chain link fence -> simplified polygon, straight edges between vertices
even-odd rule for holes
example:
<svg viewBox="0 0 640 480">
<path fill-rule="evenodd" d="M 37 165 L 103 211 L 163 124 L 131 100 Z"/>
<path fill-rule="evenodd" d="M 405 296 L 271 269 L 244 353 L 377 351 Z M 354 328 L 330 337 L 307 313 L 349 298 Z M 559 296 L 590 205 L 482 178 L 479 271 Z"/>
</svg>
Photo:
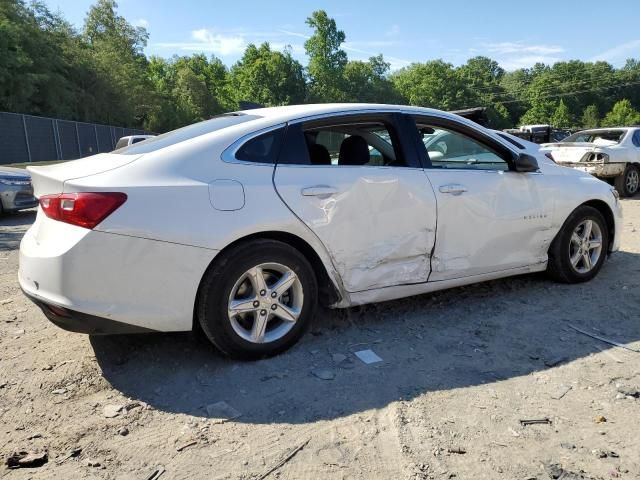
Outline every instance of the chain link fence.
<svg viewBox="0 0 640 480">
<path fill-rule="evenodd" d="M 57 160 L 71 160 L 99 153 L 109 152 L 113 150 L 118 139 L 124 136 L 144 134 L 150 134 L 143 130 L 72 121 L 5 112 L 0 112 L 0 165 Z"/>
</svg>

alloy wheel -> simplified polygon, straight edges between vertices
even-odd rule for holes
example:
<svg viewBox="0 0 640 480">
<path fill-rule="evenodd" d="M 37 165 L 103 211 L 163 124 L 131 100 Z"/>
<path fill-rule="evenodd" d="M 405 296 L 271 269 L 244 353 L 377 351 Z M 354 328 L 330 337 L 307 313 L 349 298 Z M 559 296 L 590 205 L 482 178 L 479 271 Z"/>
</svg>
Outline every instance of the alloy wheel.
<svg viewBox="0 0 640 480">
<path fill-rule="evenodd" d="M 304 300 L 304 294 L 302 284 L 295 272 L 287 266 L 277 263 L 263 263 L 248 270 L 238 279 L 232 288 L 228 302 L 228 316 L 233 330 L 242 338 L 247 341 L 259 344 L 273 342 L 283 337 L 293 328 L 301 313 Z"/>
<path fill-rule="evenodd" d="M 579 224 L 574 230 L 571 237 L 569 246 L 570 262 L 575 271 L 582 274 L 588 273 L 596 266 L 602 253 L 602 232 L 598 223 L 590 219 L 586 219 Z"/>
</svg>

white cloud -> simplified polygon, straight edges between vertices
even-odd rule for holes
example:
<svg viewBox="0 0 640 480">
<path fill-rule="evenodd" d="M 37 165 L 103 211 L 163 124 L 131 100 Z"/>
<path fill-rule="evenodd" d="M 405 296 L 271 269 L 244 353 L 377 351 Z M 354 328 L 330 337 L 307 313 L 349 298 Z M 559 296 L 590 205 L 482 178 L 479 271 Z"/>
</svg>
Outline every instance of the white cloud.
<svg viewBox="0 0 640 480">
<path fill-rule="evenodd" d="M 195 30 L 191 32 L 191 41 L 187 42 L 161 43 L 155 45 L 161 48 L 169 48 L 188 51 L 203 52 L 210 52 L 222 56 L 237 55 L 243 53 L 247 43 L 242 35 L 234 34 L 230 35 L 203 28 L 204 29 Z"/>
<path fill-rule="evenodd" d="M 607 61 L 612 63 L 623 62 L 628 58 L 636 56 L 638 51 L 640 48 L 640 40 L 635 40 L 618 45 L 591 58 L 590 61 Z"/>
<path fill-rule="evenodd" d="M 486 43 L 481 45 L 487 52 L 498 54 L 516 54 L 547 55 L 558 54 L 565 51 L 563 47 L 558 46 L 541 44 L 535 45 L 528 45 L 521 42 L 499 42 L 497 43 Z"/>
<path fill-rule="evenodd" d="M 149 24 L 148 20 L 144 19 L 145 18 L 140 18 L 133 24 L 138 27 L 148 28 Z"/>
<path fill-rule="evenodd" d="M 390 37 L 394 37 L 399 35 L 400 33 L 400 29 L 399 25 L 395 24 L 393 24 L 384 34 L 385 36 Z"/>
<path fill-rule="evenodd" d="M 505 42 L 481 42 L 476 46 L 467 50 L 467 56 L 485 55 L 494 59 L 499 63 L 501 67 L 509 71 L 518 69 L 531 67 L 537 63 L 553 64 L 562 60 L 561 54 L 565 52 L 564 48 L 558 45 L 538 44 L 528 44 L 522 41 L 511 42 L 507 41 Z"/>
</svg>

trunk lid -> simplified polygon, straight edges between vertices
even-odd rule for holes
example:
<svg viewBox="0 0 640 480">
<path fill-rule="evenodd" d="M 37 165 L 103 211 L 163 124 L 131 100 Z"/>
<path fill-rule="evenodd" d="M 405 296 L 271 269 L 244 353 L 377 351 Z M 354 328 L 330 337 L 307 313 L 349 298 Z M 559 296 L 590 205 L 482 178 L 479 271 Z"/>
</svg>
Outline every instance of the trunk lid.
<svg viewBox="0 0 640 480">
<path fill-rule="evenodd" d="M 558 143 L 546 144 L 542 145 L 542 150 L 551 152 L 551 153 L 555 161 L 559 163 L 574 163 L 579 162 L 589 153 L 593 153 L 597 145 L 585 142 L 570 142 L 562 143 Z"/>
<path fill-rule="evenodd" d="M 98 174 L 121 167 L 132 162 L 142 155 L 122 155 L 107 153 L 92 156 L 55 165 L 27 167 L 27 171 L 31 174 L 34 191 L 34 195 L 38 198 L 43 195 L 52 194 L 63 193 L 65 182 L 71 180 Z"/>
</svg>

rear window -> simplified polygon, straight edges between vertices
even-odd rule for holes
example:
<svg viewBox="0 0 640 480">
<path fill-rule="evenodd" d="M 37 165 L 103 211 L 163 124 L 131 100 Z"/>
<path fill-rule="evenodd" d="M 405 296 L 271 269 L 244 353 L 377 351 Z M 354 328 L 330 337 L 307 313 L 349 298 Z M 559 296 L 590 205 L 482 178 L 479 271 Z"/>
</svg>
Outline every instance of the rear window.
<svg viewBox="0 0 640 480">
<path fill-rule="evenodd" d="M 563 142 L 583 142 L 592 143 L 598 140 L 603 140 L 611 142 L 620 143 L 626 134 L 626 130 L 606 130 L 604 131 L 588 131 L 578 132 L 564 139 Z"/>
<path fill-rule="evenodd" d="M 113 153 L 128 155 L 136 155 L 148 153 L 203 135 L 232 126 L 249 121 L 260 118 L 260 116 L 241 113 L 228 113 L 213 117 L 208 120 L 194 124 L 154 137 L 148 139 L 144 142 L 115 150 Z"/>
<path fill-rule="evenodd" d="M 120 138 L 116 144 L 115 149 L 120 149 L 128 145 L 128 137 L 122 137 L 124 138 Z"/>
</svg>

